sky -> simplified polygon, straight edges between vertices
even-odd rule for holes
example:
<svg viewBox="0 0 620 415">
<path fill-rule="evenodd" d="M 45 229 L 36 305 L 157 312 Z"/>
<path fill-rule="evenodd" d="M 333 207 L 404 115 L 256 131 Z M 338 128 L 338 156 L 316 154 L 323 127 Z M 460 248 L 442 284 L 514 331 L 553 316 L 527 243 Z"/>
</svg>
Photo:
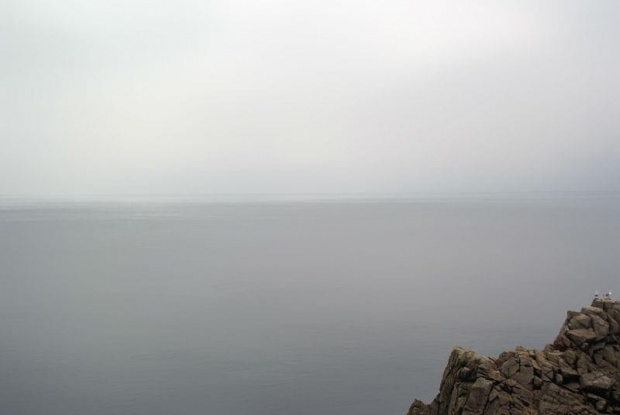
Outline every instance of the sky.
<svg viewBox="0 0 620 415">
<path fill-rule="evenodd" d="M 620 4 L 617 0 L 581 1 L 537 1 L 295 0 L 1 0 L 0 5 L 0 197 L 67 197 L 126 195 L 287 194 L 397 194 L 469 192 L 620 192 Z"/>
</svg>

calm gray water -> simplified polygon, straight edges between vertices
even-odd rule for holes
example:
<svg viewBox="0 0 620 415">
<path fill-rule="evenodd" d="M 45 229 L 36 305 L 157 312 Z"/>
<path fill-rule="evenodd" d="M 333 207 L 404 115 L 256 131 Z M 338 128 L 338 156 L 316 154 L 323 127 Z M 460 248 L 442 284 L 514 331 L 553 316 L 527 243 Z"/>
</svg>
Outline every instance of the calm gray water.
<svg viewBox="0 0 620 415">
<path fill-rule="evenodd" d="M 5 204 L 0 211 L 0 413 L 14 415 L 123 414 L 158 415 L 211 414 L 215 415 L 268 414 L 403 414 L 414 397 L 429 399 L 433 397 L 452 346 L 468 346 L 490 355 L 520 345 L 539 348 L 556 336 L 567 309 L 576 309 L 590 301 L 593 290 L 620 289 L 620 204 L 615 200 L 503 201 L 301 202 L 297 203 L 36 205 Z"/>
</svg>

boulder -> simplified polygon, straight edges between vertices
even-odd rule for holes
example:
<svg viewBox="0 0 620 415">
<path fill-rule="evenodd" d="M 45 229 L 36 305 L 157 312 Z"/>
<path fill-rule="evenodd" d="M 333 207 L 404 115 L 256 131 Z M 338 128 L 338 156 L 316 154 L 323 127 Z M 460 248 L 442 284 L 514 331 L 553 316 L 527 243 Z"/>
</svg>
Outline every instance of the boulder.
<svg viewBox="0 0 620 415">
<path fill-rule="evenodd" d="M 593 372 L 582 375 L 580 378 L 580 382 L 581 388 L 585 391 L 598 392 L 600 393 L 608 391 L 613 385 L 615 381 L 607 376 L 600 372 Z"/>
<path fill-rule="evenodd" d="M 597 334 L 595 333 L 593 329 L 577 329 L 573 330 L 568 330 L 565 335 L 574 343 L 578 346 L 582 345 L 584 343 L 593 341 L 597 338 Z"/>
</svg>

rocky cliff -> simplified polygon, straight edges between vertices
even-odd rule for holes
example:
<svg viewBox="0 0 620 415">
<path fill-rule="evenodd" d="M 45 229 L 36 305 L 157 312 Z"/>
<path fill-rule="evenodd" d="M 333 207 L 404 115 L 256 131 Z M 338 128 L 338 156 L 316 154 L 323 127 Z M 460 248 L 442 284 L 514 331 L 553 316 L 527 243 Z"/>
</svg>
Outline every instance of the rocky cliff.
<svg viewBox="0 0 620 415">
<path fill-rule="evenodd" d="M 482 356 L 473 351 L 460 348 L 454 349 L 444 372 L 439 394 L 429 406 L 416 399 L 410 407 L 408 415 L 485 415 L 502 414 L 553 415 L 620 414 L 620 301 L 596 298 L 590 307 L 585 307 L 579 312 L 569 311 L 561 330 L 554 342 L 543 350 L 530 350 L 519 347 L 512 351 L 503 352 L 496 358 Z"/>
</svg>

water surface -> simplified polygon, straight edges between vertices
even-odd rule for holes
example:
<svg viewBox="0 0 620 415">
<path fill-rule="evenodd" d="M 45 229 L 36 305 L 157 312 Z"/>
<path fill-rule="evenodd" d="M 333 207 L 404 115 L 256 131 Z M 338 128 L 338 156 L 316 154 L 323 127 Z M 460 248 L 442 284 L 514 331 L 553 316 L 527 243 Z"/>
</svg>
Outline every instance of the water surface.
<svg viewBox="0 0 620 415">
<path fill-rule="evenodd" d="M 460 344 L 491 355 L 518 345 L 541 347 L 556 336 L 566 310 L 578 308 L 588 302 L 594 289 L 613 289 L 620 274 L 620 204 L 615 200 L 564 199 L 560 200 L 345 201 L 257 203 L 3 204 L 0 215 L 0 412 L 13 415 L 194 414 L 240 415 L 245 414 L 403 414 L 414 397 L 433 398 L 451 348 Z"/>
</svg>

